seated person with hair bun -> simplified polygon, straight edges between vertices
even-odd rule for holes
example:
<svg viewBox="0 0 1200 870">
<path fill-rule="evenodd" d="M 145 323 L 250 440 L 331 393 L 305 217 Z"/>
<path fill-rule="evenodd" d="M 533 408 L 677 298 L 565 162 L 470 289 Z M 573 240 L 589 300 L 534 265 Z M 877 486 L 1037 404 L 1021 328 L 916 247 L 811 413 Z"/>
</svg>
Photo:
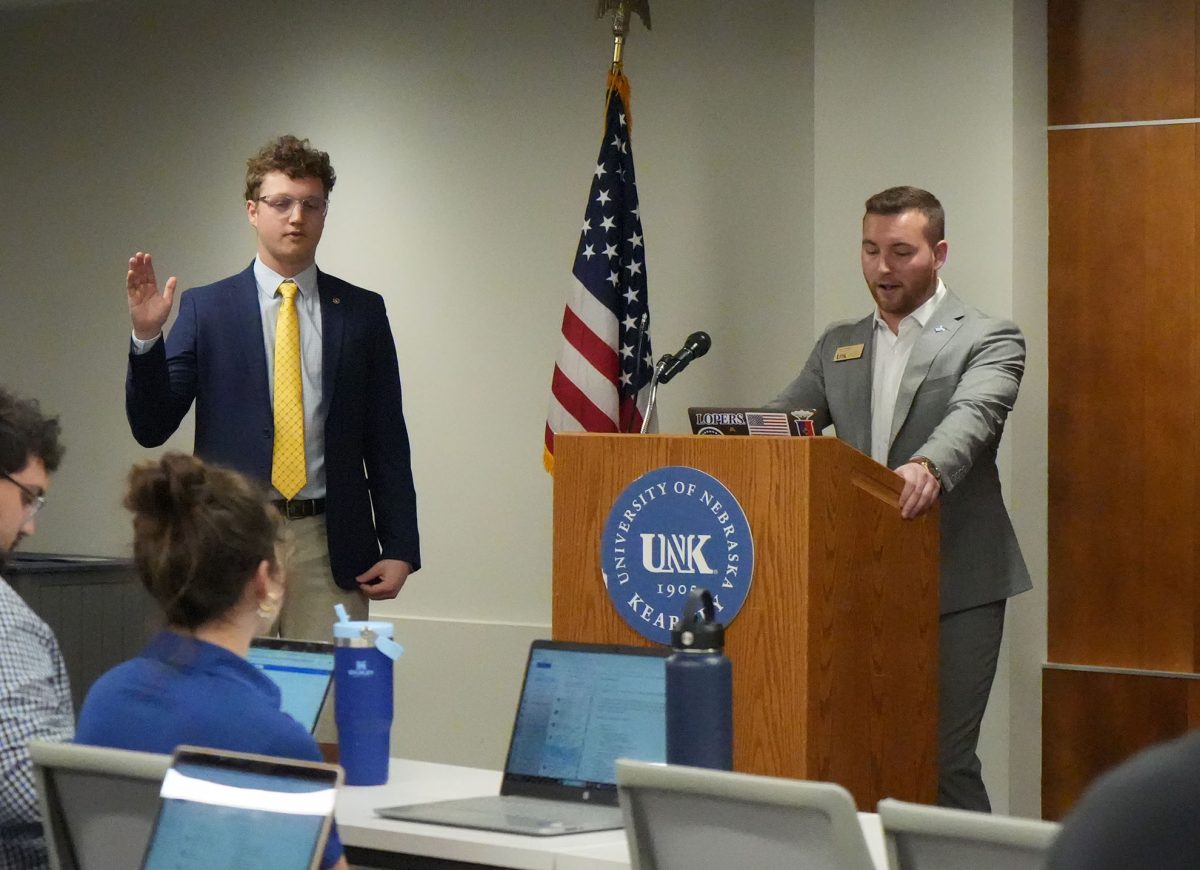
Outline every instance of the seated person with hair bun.
<svg viewBox="0 0 1200 870">
<path fill-rule="evenodd" d="M 144 585 L 163 610 L 169 628 L 153 638 L 139 656 L 110 670 L 92 686 L 83 704 L 76 734 L 77 743 L 168 754 L 183 744 L 316 761 L 322 760 L 315 740 L 305 728 L 281 710 L 278 687 L 246 660 L 252 638 L 268 630 L 282 605 L 286 572 L 285 525 L 263 491 L 239 474 L 176 452 L 132 468 L 124 504 L 133 514 L 135 566 Z M 348 868 L 335 827 L 331 831 L 321 867 Z"/>
</svg>

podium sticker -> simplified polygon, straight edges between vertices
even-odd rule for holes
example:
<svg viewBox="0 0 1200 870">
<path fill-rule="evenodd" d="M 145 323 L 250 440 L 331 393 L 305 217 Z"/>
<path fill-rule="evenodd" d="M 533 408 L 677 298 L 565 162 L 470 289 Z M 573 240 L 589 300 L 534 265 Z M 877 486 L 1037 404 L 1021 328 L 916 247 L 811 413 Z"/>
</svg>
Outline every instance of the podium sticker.
<svg viewBox="0 0 1200 870">
<path fill-rule="evenodd" d="M 609 599 L 624 621 L 646 639 L 668 645 L 690 591 L 696 588 L 706 588 L 713 596 L 717 621 L 728 627 L 743 606 L 752 581 L 754 557 L 751 530 L 738 500 L 718 479 L 698 469 L 682 466 L 665 466 L 638 477 L 621 492 L 609 512 L 601 540 L 601 568 Z"/>
</svg>

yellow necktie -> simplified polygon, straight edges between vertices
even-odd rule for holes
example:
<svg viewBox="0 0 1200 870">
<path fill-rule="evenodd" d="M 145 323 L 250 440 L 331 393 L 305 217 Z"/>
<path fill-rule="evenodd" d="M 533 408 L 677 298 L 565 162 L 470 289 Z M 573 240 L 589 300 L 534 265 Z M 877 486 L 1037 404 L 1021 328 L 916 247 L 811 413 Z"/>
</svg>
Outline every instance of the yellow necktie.
<svg viewBox="0 0 1200 870">
<path fill-rule="evenodd" d="M 299 328 L 296 306 L 297 283 L 289 280 L 279 284 L 278 291 L 283 297 L 277 316 L 274 363 L 274 439 L 271 483 L 287 499 L 292 499 L 304 486 L 307 480 L 305 452 L 304 417 L 301 375 Z"/>
</svg>

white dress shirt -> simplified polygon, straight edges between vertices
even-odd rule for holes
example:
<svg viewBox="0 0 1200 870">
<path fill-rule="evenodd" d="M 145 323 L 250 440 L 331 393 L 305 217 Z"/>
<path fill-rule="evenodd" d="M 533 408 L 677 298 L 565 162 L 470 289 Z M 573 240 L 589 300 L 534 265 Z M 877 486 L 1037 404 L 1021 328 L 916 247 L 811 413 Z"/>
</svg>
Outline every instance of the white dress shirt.
<svg viewBox="0 0 1200 870">
<path fill-rule="evenodd" d="M 897 333 L 893 334 L 890 328 L 882 319 L 877 311 L 874 319 L 873 352 L 871 455 L 877 462 L 887 465 L 891 441 L 895 407 L 899 388 L 911 351 L 934 311 L 944 298 L 947 290 L 939 277 L 934 294 L 917 309 L 902 320 Z"/>
</svg>

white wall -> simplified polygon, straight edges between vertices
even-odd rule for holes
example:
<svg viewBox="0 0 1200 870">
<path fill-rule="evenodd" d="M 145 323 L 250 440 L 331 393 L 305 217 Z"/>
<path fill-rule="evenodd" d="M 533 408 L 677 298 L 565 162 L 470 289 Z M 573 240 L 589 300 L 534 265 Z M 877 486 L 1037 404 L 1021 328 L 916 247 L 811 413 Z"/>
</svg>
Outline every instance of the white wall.
<svg viewBox="0 0 1200 870">
<path fill-rule="evenodd" d="M 1034 590 L 1009 603 L 1010 729 L 1009 760 L 1011 811 L 1038 818 L 1041 810 L 1041 668 L 1046 659 L 1047 523 L 1047 494 L 1048 316 L 1047 307 L 1048 251 L 1047 79 L 1046 0 L 1015 0 L 1014 5 L 1013 65 L 1014 69 L 1013 130 L 1013 318 L 1022 325 L 1027 341 L 1027 362 L 1019 415 L 1015 416 L 1009 435 L 1013 458 L 1009 497 L 1014 523 L 1035 583 Z"/>
<path fill-rule="evenodd" d="M 1045 8 L 1043 0 L 914 1 L 899 7 L 888 0 L 818 0 L 815 6 L 815 306 L 817 322 L 864 315 L 871 308 L 856 256 L 863 201 L 872 193 L 895 184 L 913 184 L 933 191 L 945 205 L 950 255 L 942 277 L 965 301 L 991 313 L 1016 319 L 1029 338 L 1028 372 L 1000 454 L 1003 480 L 1022 546 L 1039 590 L 1045 586 L 1045 285 L 1046 281 L 1045 72 Z M 995 809 L 1039 815 L 1040 664 L 1044 657 L 1044 591 L 1014 599 L 1010 608 L 1004 649 L 982 736 L 980 754 Z"/>
<path fill-rule="evenodd" d="M 0 209 L 0 380 L 62 414 L 69 450 L 31 548 L 98 554 L 126 552 L 129 522 L 118 503 L 129 464 L 158 452 L 138 449 L 127 431 L 122 404 L 128 322 L 122 290 L 126 258 L 141 248 L 186 287 L 243 269 L 255 252 L 241 200 L 245 158 L 272 135 L 294 130 L 330 152 L 339 176 L 318 261 L 323 269 L 384 293 L 398 347 L 419 497 L 425 566 L 397 600 L 374 611 L 395 618 L 410 653 L 401 665 L 396 748 L 413 756 L 493 766 L 501 764 L 525 640 L 550 633 L 550 479 L 541 468 L 542 431 L 568 276 L 599 141 L 611 35 L 590 2 L 423 0 L 163 3 L 124 1 L 0 12 L 0 151 L 5 207 Z M 794 1 L 654 0 L 654 32 L 635 26 L 625 57 L 633 88 L 634 146 L 647 247 L 656 351 L 672 350 L 697 327 L 713 334 L 713 351 L 660 393 L 663 431 L 683 431 L 689 402 L 763 401 L 791 377 L 793 360 L 773 349 L 811 341 L 811 7 Z M 191 417 L 168 446 L 190 450 Z"/>
</svg>

